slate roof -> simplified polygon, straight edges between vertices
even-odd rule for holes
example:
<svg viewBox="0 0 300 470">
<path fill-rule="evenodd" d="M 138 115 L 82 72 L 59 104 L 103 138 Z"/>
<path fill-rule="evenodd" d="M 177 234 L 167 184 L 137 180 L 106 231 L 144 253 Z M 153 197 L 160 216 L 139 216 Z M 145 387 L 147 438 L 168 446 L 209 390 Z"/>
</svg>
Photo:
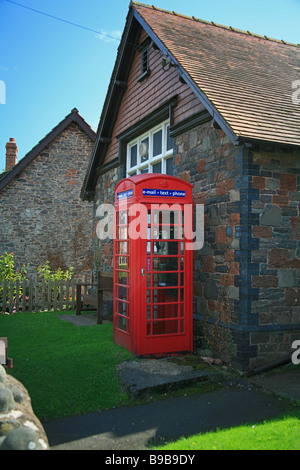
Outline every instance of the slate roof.
<svg viewBox="0 0 300 470">
<path fill-rule="evenodd" d="M 292 145 L 300 145 L 300 104 L 294 104 L 292 98 L 292 83 L 300 77 L 300 46 L 228 27 L 171 12 L 132 1 L 138 20 L 151 36 L 158 38 L 166 53 L 184 76 L 203 94 L 204 104 L 212 105 L 211 111 L 220 115 L 239 140 L 260 140 Z"/>
<path fill-rule="evenodd" d="M 89 137 L 95 142 L 96 134 L 83 118 L 81 117 L 76 108 L 74 108 L 69 115 L 68 115 L 48 134 L 29 152 L 11 169 L 5 172 L 0 175 L 0 191 L 17 175 L 48 145 L 72 122 L 76 122 Z"/>
</svg>

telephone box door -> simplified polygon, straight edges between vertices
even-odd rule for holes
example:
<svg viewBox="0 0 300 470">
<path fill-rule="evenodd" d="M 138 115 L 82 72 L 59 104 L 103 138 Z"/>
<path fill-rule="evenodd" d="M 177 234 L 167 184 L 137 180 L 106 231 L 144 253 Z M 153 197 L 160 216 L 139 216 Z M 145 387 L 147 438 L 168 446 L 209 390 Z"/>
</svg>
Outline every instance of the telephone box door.
<svg viewBox="0 0 300 470">
<path fill-rule="evenodd" d="M 142 245 L 141 256 L 141 316 L 140 320 L 141 326 L 141 349 L 144 354 L 161 354 L 171 352 L 192 350 L 192 280 L 189 274 L 192 270 L 192 252 L 187 251 L 184 239 L 184 205 L 174 204 L 153 205 L 147 204 L 147 238 Z"/>
</svg>

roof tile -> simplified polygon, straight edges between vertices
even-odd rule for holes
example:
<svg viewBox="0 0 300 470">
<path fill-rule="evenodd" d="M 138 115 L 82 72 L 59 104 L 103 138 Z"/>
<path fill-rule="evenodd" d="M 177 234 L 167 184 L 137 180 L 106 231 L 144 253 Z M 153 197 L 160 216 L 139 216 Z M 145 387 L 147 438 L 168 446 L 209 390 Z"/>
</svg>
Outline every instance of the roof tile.
<svg viewBox="0 0 300 470">
<path fill-rule="evenodd" d="M 132 1 L 134 7 L 154 33 L 170 52 L 178 66 L 186 72 L 198 88 L 209 100 L 227 123 L 237 137 L 265 140 L 286 144 L 300 145 L 300 106 L 293 103 L 292 96 L 293 92 L 292 83 L 300 77 L 300 46 L 249 32 L 183 15 Z"/>
</svg>

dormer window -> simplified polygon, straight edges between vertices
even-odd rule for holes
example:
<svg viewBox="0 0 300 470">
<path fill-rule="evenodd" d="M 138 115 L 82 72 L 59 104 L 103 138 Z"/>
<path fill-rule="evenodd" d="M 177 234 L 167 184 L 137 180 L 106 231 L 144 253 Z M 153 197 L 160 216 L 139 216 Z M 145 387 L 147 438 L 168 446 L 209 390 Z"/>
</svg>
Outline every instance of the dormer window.
<svg viewBox="0 0 300 470">
<path fill-rule="evenodd" d="M 141 72 L 139 77 L 137 81 L 141 81 L 144 78 L 149 75 L 150 71 L 149 64 L 149 47 L 150 43 L 148 39 L 139 47 L 140 55 L 140 65 L 141 67 L 140 72 Z"/>
</svg>

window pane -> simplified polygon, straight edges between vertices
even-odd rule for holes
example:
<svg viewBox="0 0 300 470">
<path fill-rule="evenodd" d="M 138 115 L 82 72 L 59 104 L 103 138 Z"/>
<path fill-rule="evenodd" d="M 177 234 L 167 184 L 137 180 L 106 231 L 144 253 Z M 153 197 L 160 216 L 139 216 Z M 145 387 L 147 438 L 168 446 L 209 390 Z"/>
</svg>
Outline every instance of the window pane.
<svg viewBox="0 0 300 470">
<path fill-rule="evenodd" d="M 131 152 L 130 150 L 131 156 L 130 163 L 130 167 L 133 167 L 137 165 L 137 145 L 135 145 L 131 147 Z"/>
<path fill-rule="evenodd" d="M 117 313 L 122 314 L 120 315 L 128 316 L 128 304 L 124 302 L 118 301 L 117 304 Z"/>
<path fill-rule="evenodd" d="M 169 175 L 173 176 L 173 158 L 170 158 L 166 160 L 166 174 Z"/>
<path fill-rule="evenodd" d="M 128 273 L 123 271 L 118 271 L 117 278 L 117 283 L 120 284 L 124 285 L 128 285 Z M 123 269 L 122 265 L 121 268 L 122 269 Z"/>
<path fill-rule="evenodd" d="M 119 225 L 123 225 L 127 224 L 127 211 L 120 211 L 119 214 Z"/>
<path fill-rule="evenodd" d="M 127 251 L 127 242 L 118 242 L 117 247 L 117 253 L 122 255 L 123 254 L 128 254 Z"/>
<path fill-rule="evenodd" d="M 170 129 L 168 125 L 167 127 L 167 150 L 169 150 L 173 149 L 173 140 L 170 136 Z"/>
<path fill-rule="evenodd" d="M 141 161 L 142 163 L 148 160 L 149 156 L 149 139 L 148 137 L 142 141 L 141 144 L 140 148 L 141 156 Z"/>
<path fill-rule="evenodd" d="M 119 330 L 120 329 L 124 331 L 127 331 L 127 319 L 126 319 L 122 317 L 118 316 L 118 322 L 117 326 Z"/>
<path fill-rule="evenodd" d="M 171 258 L 163 258 L 165 257 L 159 258 L 153 257 L 153 270 L 156 271 L 177 271 L 178 269 L 178 259 L 177 257 Z"/>
<path fill-rule="evenodd" d="M 153 137 L 153 156 L 156 156 L 161 154 L 162 152 L 162 130 L 160 130 L 154 134 Z"/>
<path fill-rule="evenodd" d="M 178 333 L 178 321 L 176 320 L 169 320 L 165 321 L 158 321 L 154 323 L 153 324 L 153 335 L 168 334 L 173 334 Z"/>
<path fill-rule="evenodd" d="M 141 169 L 140 173 L 143 174 L 148 173 L 148 166 L 147 168 Z"/>
<path fill-rule="evenodd" d="M 162 255 L 177 255 L 178 253 L 178 242 L 171 242 L 155 241 L 157 242 L 153 242 L 153 251 L 155 254 Z"/>
<path fill-rule="evenodd" d="M 161 162 L 158 163 L 152 166 L 152 172 L 155 173 L 161 173 Z"/>
<path fill-rule="evenodd" d="M 126 270 L 128 267 L 128 258 L 125 256 L 120 256 L 122 257 L 118 257 L 117 264 L 118 262 L 118 268 L 124 270 Z"/>
<path fill-rule="evenodd" d="M 123 287 L 119 285 L 118 287 L 117 285 L 117 297 L 118 299 L 127 301 L 128 300 L 127 293 L 127 287 Z"/>
<path fill-rule="evenodd" d="M 122 240 L 126 240 L 127 238 L 127 227 L 119 227 L 119 239 Z"/>
</svg>

